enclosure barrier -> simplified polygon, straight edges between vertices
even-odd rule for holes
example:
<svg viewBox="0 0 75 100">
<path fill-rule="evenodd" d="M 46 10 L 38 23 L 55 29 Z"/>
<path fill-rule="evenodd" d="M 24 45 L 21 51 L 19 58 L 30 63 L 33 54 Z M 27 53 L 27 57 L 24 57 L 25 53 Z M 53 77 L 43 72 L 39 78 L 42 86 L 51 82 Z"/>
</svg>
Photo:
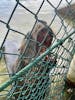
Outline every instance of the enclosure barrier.
<svg viewBox="0 0 75 100">
<path fill-rule="evenodd" d="M 56 8 L 53 4 L 52 4 L 50 0 L 42 0 L 40 5 L 38 9 L 35 13 L 23 4 L 21 0 L 15 0 L 15 5 L 13 10 L 10 16 L 8 21 L 6 23 L 4 20 L 0 19 L 0 23 L 6 25 L 7 31 L 1 45 L 0 50 L 0 63 L 3 59 L 5 62 L 5 66 L 7 62 L 7 56 L 10 55 L 10 58 L 13 54 L 13 57 L 17 56 L 17 63 L 16 61 L 12 64 L 17 64 L 15 65 L 11 66 L 16 68 L 12 70 L 13 73 L 10 73 L 10 71 L 7 66 L 0 75 L 0 78 L 3 78 L 4 76 L 8 77 L 4 82 L 0 82 L 0 98 L 4 100 L 71 100 L 72 94 L 68 95 L 67 92 L 67 87 L 65 87 L 65 83 L 66 77 L 67 72 L 70 66 L 70 63 L 72 59 L 75 52 L 75 41 L 74 37 L 75 37 L 74 23 L 71 23 L 71 20 L 74 20 L 74 18 L 70 19 L 70 21 L 67 21 L 68 13 L 67 11 L 65 15 L 64 13 L 63 18 L 62 18 L 58 10 L 61 5 L 63 1 L 64 0 L 60 0 Z M 11 20 L 12 20 L 13 16 L 16 11 L 19 5 L 23 9 L 24 9 L 32 15 L 33 15 L 36 21 L 35 22 L 31 31 L 26 35 L 23 33 L 19 31 L 12 28 L 10 24 Z M 24 43 L 22 50 L 18 53 L 15 53 L 5 52 L 6 46 L 5 44 L 8 39 L 8 37 L 10 33 L 11 30 L 13 33 L 14 34 L 20 35 L 24 37 L 23 43 Z M 49 24 L 50 25 L 46 24 L 45 20 L 41 20 L 38 16 L 45 3 L 47 3 L 55 12 Z M 51 29 L 54 22 L 58 20 L 55 19 L 58 18 L 60 21 L 59 30 L 57 27 L 57 31 L 55 34 L 54 30 L 52 31 Z M 34 37 L 34 33 L 36 33 L 41 34 L 42 31 L 40 30 L 45 29 L 47 30 L 43 31 L 45 34 L 46 31 L 46 33 L 43 38 L 43 35 L 42 35 L 43 39 L 41 42 L 37 40 L 39 35 L 38 34 L 36 38 Z M 43 43 L 47 41 L 46 40 L 47 36 L 49 37 L 49 36 L 53 38 L 52 41 L 51 45 L 47 48 L 47 46 Z M 71 5 L 73 0 L 70 1 L 66 0 L 67 6 L 68 6 L 72 16 L 74 13 L 72 9 L 71 10 Z M 40 52 L 43 46 L 44 47 L 47 49 L 41 55 L 40 53 Z M 42 24 L 42 28 L 40 29 L 35 30 L 39 24 L 38 24 L 39 22 L 41 26 Z M 17 38 L 16 35 L 15 38 Z M 49 59 L 47 58 L 48 56 L 49 58 Z M 27 65 L 26 63 L 27 61 Z"/>
</svg>

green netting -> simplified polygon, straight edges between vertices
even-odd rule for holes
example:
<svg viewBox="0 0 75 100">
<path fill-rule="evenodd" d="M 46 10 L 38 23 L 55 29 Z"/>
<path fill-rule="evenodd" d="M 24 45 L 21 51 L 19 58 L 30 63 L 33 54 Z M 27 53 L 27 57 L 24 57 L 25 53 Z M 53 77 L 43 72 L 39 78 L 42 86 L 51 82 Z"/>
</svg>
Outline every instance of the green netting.
<svg viewBox="0 0 75 100">
<path fill-rule="evenodd" d="M 63 19 L 60 15 L 60 12 L 57 10 L 59 9 L 61 5 L 63 0 L 60 0 L 56 8 L 53 4 L 52 4 L 50 0 L 42 0 L 41 3 L 41 4 L 36 12 L 36 13 L 24 5 L 22 4 L 20 0 L 16 0 L 15 3 L 15 5 L 11 14 L 8 21 L 6 22 L 0 18 L 0 23 L 6 26 L 7 30 L 7 31 L 4 38 L 3 39 L 0 49 L 0 54 L 1 62 L 0 60 L 1 65 L 3 69 L 1 70 L 0 71 L 0 79 L 2 79 L 1 81 L 0 88 L 0 99 L 7 100 L 69 100 L 65 98 L 67 97 L 65 83 L 66 75 L 70 65 L 70 63 L 75 52 L 75 33 L 74 26 L 70 27 L 72 28 L 67 28 L 71 25 L 74 25 L 74 23 L 72 24 L 70 20 L 70 23 L 68 20 L 68 24 L 65 24 L 65 19 L 67 19 L 67 12 L 63 15 Z M 11 25 L 10 24 L 13 17 L 16 11 L 19 6 L 23 8 L 23 9 L 31 14 L 35 18 L 35 22 L 32 28 L 32 30 L 29 29 L 30 33 L 29 31 L 26 36 L 25 33 L 24 33 L 20 31 L 13 29 Z M 22 44 L 19 50 L 18 51 L 13 53 L 5 51 L 7 47 L 6 47 L 5 43 L 7 43 L 7 40 L 11 30 L 13 32 L 17 35 L 13 38 L 17 38 L 18 35 L 23 36 L 23 39 Z M 49 21 L 51 22 L 48 24 L 46 24 L 45 20 L 41 20 L 38 16 L 45 3 L 47 3 L 55 12 L 51 19 L 45 19 Z M 56 28 L 59 27 L 59 28 L 56 33 L 51 28 L 56 19 L 57 17 L 60 21 L 60 26 L 56 26 Z M 12 57 L 15 59 L 16 57 L 17 55 L 17 60 L 10 61 L 10 65 L 13 61 L 14 62 L 12 66 L 8 66 L 8 65 L 7 61 L 8 57 Z M 41 42 L 37 40 L 38 36 L 40 36 L 41 32 L 47 33 L 43 36 L 42 34 L 43 40 Z M 66 0 L 67 6 L 69 6 L 70 12 L 73 13 L 74 13 L 71 8 L 72 0 L 70 2 Z M 49 41 L 45 38 L 50 37 L 48 36 L 52 37 L 50 39 L 51 43 L 49 43 L 49 46 L 45 45 L 45 41 Z M 42 53 L 40 53 L 43 47 L 47 49 Z M 5 63 L 6 64 L 1 63 L 4 59 Z M 9 40 L 9 42 L 11 46 L 11 42 Z M 5 80 L 2 80 L 4 79 L 5 77 Z M 59 25 L 59 22 L 57 22 L 58 23 Z M 14 48 L 14 43 L 13 46 Z M 63 29 L 63 33 L 62 31 Z"/>
</svg>

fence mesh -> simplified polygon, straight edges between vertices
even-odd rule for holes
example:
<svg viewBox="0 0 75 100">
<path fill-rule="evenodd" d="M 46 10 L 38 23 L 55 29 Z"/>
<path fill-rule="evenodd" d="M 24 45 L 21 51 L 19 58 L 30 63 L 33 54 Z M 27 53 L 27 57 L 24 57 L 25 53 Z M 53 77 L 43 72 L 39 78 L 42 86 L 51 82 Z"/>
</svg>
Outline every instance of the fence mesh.
<svg viewBox="0 0 75 100">
<path fill-rule="evenodd" d="M 56 6 L 49 0 L 41 0 L 41 2 L 37 10 L 36 11 L 32 11 L 32 9 L 30 9 L 25 5 L 23 4 L 21 0 L 16 0 L 12 12 L 9 16 L 9 17 L 8 21 L 4 21 L 4 20 L 0 18 L 0 24 L 1 26 L 4 25 L 6 29 L 6 31 L 4 37 L 3 36 L 2 41 L 0 49 L 0 65 L 2 66 L 2 70 L 0 70 L 0 79 L 2 79 L 1 81 L 0 90 L 0 98 L 4 100 L 68 100 L 65 96 L 65 83 L 66 75 L 70 65 L 70 63 L 74 54 L 75 50 L 75 39 L 74 22 L 70 22 L 74 20 L 74 16 L 73 18 L 74 12 L 71 6 L 72 6 L 72 4 L 73 0 L 67 1 L 69 0 L 65 0 L 65 1 L 67 5 L 68 11 L 66 9 L 66 14 L 65 12 L 61 14 L 63 11 L 59 10 L 63 1 L 64 0 L 61 0 L 59 1 L 57 6 Z M 16 12 L 18 7 L 20 7 L 24 10 L 26 10 L 22 13 L 28 14 L 25 12 L 27 12 L 32 15 L 35 20 L 35 21 L 32 26 L 33 26 L 31 30 L 30 31 L 30 27 L 27 34 L 24 33 L 27 31 L 20 31 L 11 26 L 12 20 Z M 50 6 L 51 10 L 52 8 L 54 13 L 52 17 L 53 18 L 49 18 L 45 20 L 44 21 L 42 17 L 39 17 L 39 15 L 41 11 L 46 3 L 47 3 L 47 6 Z M 23 37 L 23 41 L 20 44 L 20 48 L 15 51 L 17 52 L 12 52 L 13 47 L 14 48 L 16 49 L 16 47 L 13 40 L 12 44 L 8 39 L 9 35 L 11 35 L 11 33 L 15 34 L 14 38 L 17 40 L 18 35 Z M 55 23 L 57 23 L 57 25 L 55 25 L 56 32 L 54 32 L 53 28 Z M 4 58 L 5 63 L 1 63 L 1 62 Z M 70 19 L 71 20 L 67 20 L 69 15 Z M 8 62 L 8 57 L 10 60 L 9 59 L 10 65 Z M 9 52 L 8 48 L 8 46 L 11 52 Z M 26 19 L 26 18 L 24 19 L 29 20 L 31 19 Z M 63 19 L 62 17 L 61 15 L 63 15 Z M 50 9 L 47 10 L 50 11 Z M 2 80 L 4 79 L 5 77 L 5 80 Z M 23 19 L 18 19 L 21 20 Z M 58 21 L 56 20 L 59 19 Z M 48 23 L 45 22 L 47 21 Z M 25 27 L 27 26 L 22 26 Z M 13 66 L 12 64 L 13 61 Z M 70 10 L 70 14 L 69 12 Z"/>
</svg>

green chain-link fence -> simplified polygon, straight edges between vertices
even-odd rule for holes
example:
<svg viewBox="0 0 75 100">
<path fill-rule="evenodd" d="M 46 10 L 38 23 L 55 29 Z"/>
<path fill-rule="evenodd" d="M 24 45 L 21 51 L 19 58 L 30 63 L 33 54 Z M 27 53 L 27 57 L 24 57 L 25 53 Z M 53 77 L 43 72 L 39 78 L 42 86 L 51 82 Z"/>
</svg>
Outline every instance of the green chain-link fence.
<svg viewBox="0 0 75 100">
<path fill-rule="evenodd" d="M 70 65 L 71 60 L 74 54 L 75 42 L 75 31 L 73 25 L 69 30 L 68 26 L 69 28 L 71 21 L 68 21 L 68 24 L 65 24 L 65 19 L 67 19 L 68 15 L 69 12 L 64 13 L 62 18 L 59 11 L 57 10 L 59 9 L 61 5 L 63 0 L 60 0 L 56 8 L 54 5 L 49 1 L 51 0 L 42 0 L 40 6 L 36 12 L 37 13 L 35 13 L 27 7 L 22 4 L 20 0 L 16 0 L 14 8 L 10 16 L 8 21 L 6 22 L 1 19 L 0 18 L 0 23 L 6 25 L 7 31 L 5 36 L 2 42 L 0 49 L 0 58 L 4 57 L 6 64 L 7 62 L 8 55 L 10 56 L 14 55 L 13 56 L 15 60 L 15 56 L 17 56 L 17 60 L 11 62 L 14 62 L 12 66 L 7 67 L 9 73 L 2 73 L 1 72 L 0 77 L 7 76 L 9 75 L 6 82 L 5 80 L 0 86 L 0 97 L 4 99 L 2 100 L 67 100 L 69 99 L 65 99 L 65 84 L 66 74 Z M 35 22 L 31 31 L 27 33 L 27 35 L 17 30 L 13 29 L 10 25 L 12 18 L 18 7 L 19 6 L 20 6 L 31 14 L 32 14 L 35 19 Z M 6 46 L 5 44 L 10 33 L 10 31 L 14 32 L 18 36 L 18 34 L 24 37 L 22 44 L 19 50 L 18 49 L 19 53 L 13 52 L 15 53 L 6 52 Z M 52 19 L 48 19 L 48 23 L 49 21 L 51 22 L 47 25 L 45 21 L 38 17 L 39 14 L 45 3 L 46 3 L 52 8 L 55 13 L 52 17 Z M 61 23 L 60 26 L 58 21 L 56 27 L 58 30 L 57 31 L 56 33 L 52 31 L 50 27 L 54 24 L 57 16 Z M 65 1 L 67 5 L 68 6 L 72 16 L 74 13 L 71 8 L 71 5 L 73 0 L 69 1 L 67 0 Z M 75 18 L 71 19 L 74 20 L 74 19 Z M 13 37 L 16 38 L 18 38 L 17 37 Z M 59 27 L 59 29 L 57 28 L 58 27 Z M 63 33 L 62 31 L 63 29 Z"/>
</svg>

